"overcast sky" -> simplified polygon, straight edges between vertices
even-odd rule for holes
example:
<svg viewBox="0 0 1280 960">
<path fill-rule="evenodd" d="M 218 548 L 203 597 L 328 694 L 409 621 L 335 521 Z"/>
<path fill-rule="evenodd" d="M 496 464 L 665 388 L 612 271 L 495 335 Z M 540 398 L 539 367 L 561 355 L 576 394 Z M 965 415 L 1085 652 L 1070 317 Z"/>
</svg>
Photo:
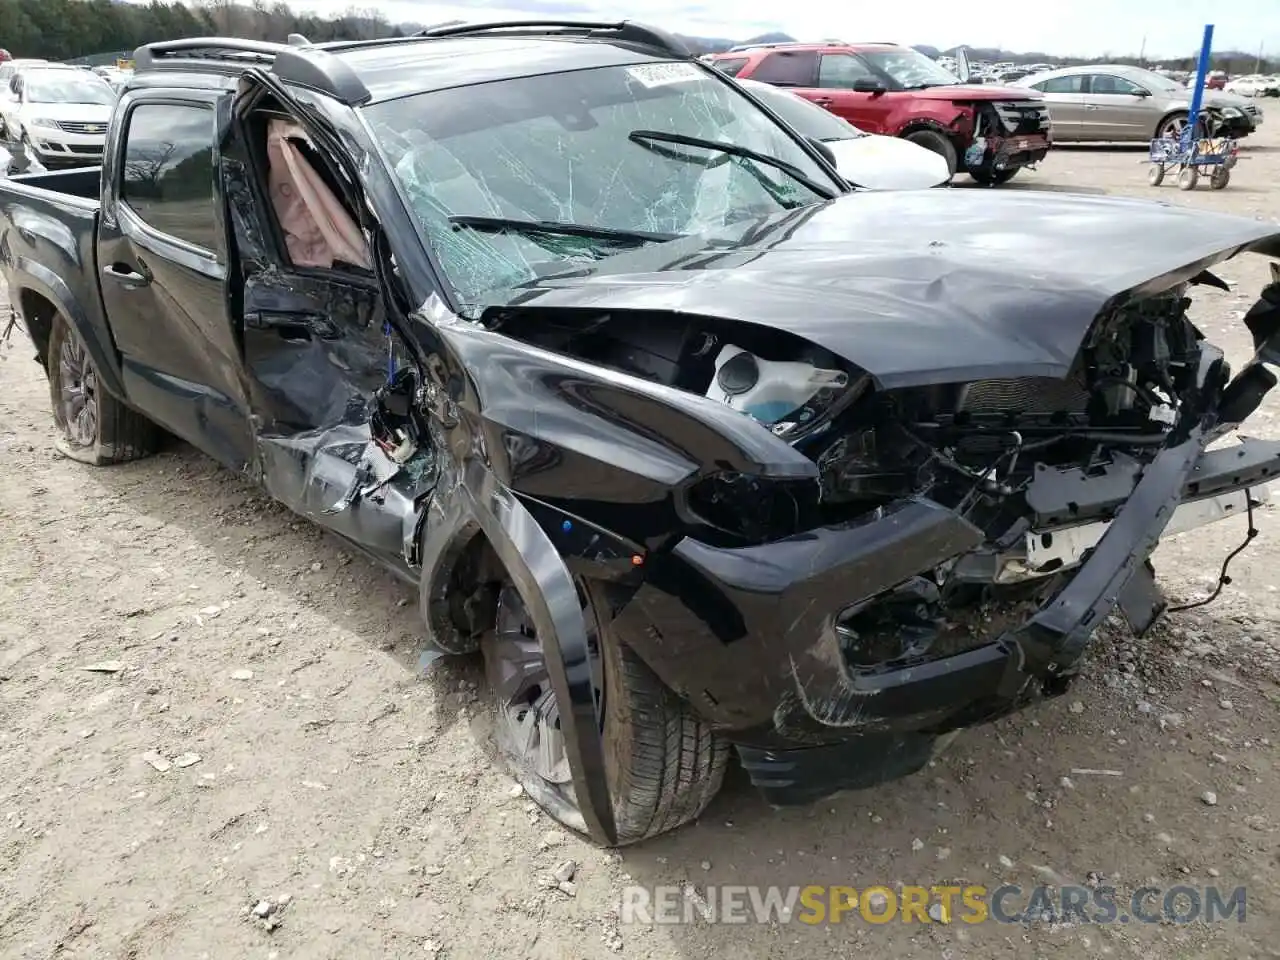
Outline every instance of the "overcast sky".
<svg viewBox="0 0 1280 960">
<path fill-rule="evenodd" d="M 478 0 L 460 4 L 386 1 L 375 5 L 390 19 L 432 23 L 454 19 L 473 21 L 542 15 L 563 18 L 637 19 L 690 35 L 743 38 L 778 29 L 803 40 L 827 38 L 892 41 L 948 48 L 959 43 L 1067 55 L 1138 54 L 1145 34 L 1147 55 L 1152 58 L 1186 56 L 1198 48 L 1207 15 L 1216 19 L 1214 48 L 1256 51 L 1260 42 L 1274 54 L 1280 53 L 1280 0 L 1234 0 L 1216 5 L 1181 0 L 1033 0 L 1002 5 L 966 3 L 959 0 L 886 0 L 880 3 L 825 0 L 638 0 L 615 6 L 612 0 Z M 353 5 L 352 0 L 292 0 L 294 8 L 333 15 Z"/>
</svg>

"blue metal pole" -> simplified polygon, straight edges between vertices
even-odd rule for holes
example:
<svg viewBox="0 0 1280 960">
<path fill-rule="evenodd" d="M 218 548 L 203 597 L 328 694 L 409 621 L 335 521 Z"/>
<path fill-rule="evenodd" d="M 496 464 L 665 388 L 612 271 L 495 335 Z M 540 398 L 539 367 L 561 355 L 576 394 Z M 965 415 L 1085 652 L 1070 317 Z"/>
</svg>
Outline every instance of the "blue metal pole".
<svg viewBox="0 0 1280 960">
<path fill-rule="evenodd" d="M 1196 127 L 1201 109 L 1204 91 L 1210 66 L 1214 26 L 1210 24 L 1205 26 L 1204 35 L 1197 68 L 1197 74 L 1186 127 L 1184 128 L 1180 142 L 1181 151 L 1185 154 L 1189 151 L 1194 140 Z"/>
</svg>

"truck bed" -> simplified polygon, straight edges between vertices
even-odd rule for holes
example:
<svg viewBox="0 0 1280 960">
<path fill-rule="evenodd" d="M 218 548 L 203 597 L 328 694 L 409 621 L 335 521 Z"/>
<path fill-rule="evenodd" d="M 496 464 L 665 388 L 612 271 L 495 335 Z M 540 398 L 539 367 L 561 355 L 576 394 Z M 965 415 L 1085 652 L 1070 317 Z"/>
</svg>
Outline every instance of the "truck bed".
<svg viewBox="0 0 1280 960">
<path fill-rule="evenodd" d="M 43 360 L 53 319 L 59 313 L 76 323 L 107 387 L 119 393 L 118 362 L 102 305 L 96 247 L 97 223 L 100 206 L 100 167 L 0 179 L 0 272 L 8 283 L 11 301 L 22 305 L 30 335 Z"/>
<path fill-rule="evenodd" d="M 97 201 L 100 195 L 100 185 L 101 167 L 89 167 L 37 174 L 24 174 L 4 179 L 0 178 L 0 186 L 14 184 L 60 194 L 80 199 Z"/>
</svg>

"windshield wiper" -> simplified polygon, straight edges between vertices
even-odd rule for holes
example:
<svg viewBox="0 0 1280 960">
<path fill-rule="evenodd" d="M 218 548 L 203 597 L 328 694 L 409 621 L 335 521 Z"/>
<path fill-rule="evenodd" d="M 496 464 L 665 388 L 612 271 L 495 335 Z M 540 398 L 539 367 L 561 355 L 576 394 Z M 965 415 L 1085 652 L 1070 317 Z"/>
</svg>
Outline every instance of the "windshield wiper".
<svg viewBox="0 0 1280 960">
<path fill-rule="evenodd" d="M 645 146 L 647 141 L 700 147 L 751 160 L 780 170 L 824 199 L 834 199 L 836 192 L 812 179 L 800 169 L 788 161 L 738 145 L 676 133 L 648 130 L 634 130 L 627 137 L 632 141 Z"/>
<path fill-rule="evenodd" d="M 557 221 L 538 221 L 510 218 L 464 215 L 455 215 L 448 218 L 454 228 L 469 228 L 486 232 L 513 232 L 554 234 L 631 243 L 636 245 L 652 242 L 666 242 L 680 238 L 680 234 L 618 229 Z"/>
</svg>

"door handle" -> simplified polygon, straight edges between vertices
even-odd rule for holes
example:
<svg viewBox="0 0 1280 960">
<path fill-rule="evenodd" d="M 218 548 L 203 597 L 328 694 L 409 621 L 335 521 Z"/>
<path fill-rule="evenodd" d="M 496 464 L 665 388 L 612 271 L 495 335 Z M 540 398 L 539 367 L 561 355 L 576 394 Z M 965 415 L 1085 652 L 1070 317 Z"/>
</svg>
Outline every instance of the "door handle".
<svg viewBox="0 0 1280 960">
<path fill-rule="evenodd" d="M 127 289 L 136 289 L 150 284 L 150 278 L 122 263 L 116 263 L 104 267 L 102 273 L 107 277 L 120 283 Z"/>
<path fill-rule="evenodd" d="M 281 338 L 291 342 L 303 342 L 314 337 L 322 339 L 336 339 L 341 336 L 339 327 L 329 318 L 319 314 L 303 312 L 275 311 L 255 311 L 244 314 L 244 326 L 249 329 L 277 331 Z"/>
<path fill-rule="evenodd" d="M 815 104 L 824 107 L 828 107 L 833 104 L 834 100 L 828 97 L 819 97 L 821 98 L 816 98 L 811 101 Z"/>
<path fill-rule="evenodd" d="M 1083 109 L 1091 111 L 1099 109 L 1096 105 L 1092 104 L 1085 104 Z"/>
</svg>

